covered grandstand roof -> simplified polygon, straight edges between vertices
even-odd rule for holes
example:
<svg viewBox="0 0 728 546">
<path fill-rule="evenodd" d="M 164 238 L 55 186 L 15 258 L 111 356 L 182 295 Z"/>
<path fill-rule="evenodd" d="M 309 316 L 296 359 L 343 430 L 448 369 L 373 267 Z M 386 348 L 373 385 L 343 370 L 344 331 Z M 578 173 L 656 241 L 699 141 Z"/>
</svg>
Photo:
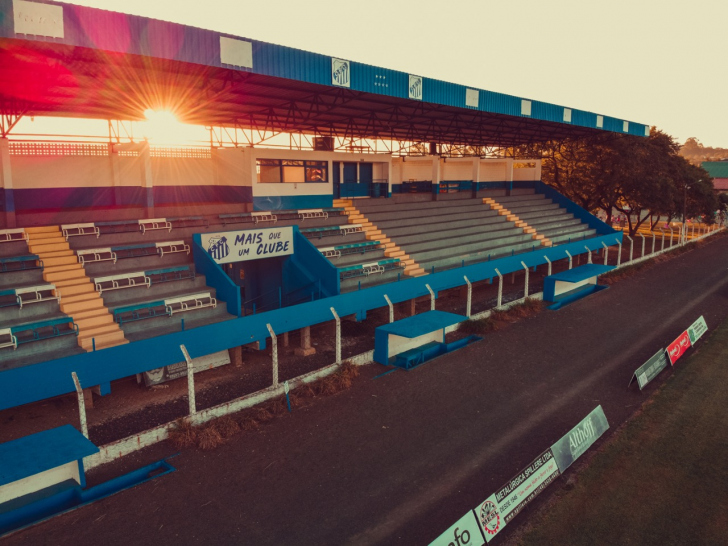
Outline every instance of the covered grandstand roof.
<svg viewBox="0 0 728 546">
<path fill-rule="evenodd" d="M 508 146 L 554 139 L 574 138 L 611 132 L 645 136 L 650 130 L 646 125 L 538 101 L 497 93 L 273 44 L 147 18 L 55 2 L 31 2 L 24 0 L 0 0 L 0 106 L 5 113 L 120 119 L 141 119 L 145 109 L 170 109 L 184 122 L 204 125 L 254 127 L 275 130 L 359 138 L 379 138 L 486 146 Z"/>
</svg>

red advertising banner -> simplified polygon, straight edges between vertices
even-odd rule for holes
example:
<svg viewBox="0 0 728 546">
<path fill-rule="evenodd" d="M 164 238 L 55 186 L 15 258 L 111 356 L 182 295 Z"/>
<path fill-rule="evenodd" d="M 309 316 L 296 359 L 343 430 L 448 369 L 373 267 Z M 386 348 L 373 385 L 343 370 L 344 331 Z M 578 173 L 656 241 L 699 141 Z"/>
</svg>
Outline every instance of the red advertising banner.
<svg viewBox="0 0 728 546">
<path fill-rule="evenodd" d="M 687 349 L 691 347 L 691 342 L 687 329 L 678 338 L 668 345 L 667 350 L 668 356 L 672 365 L 674 366 L 675 362 L 685 353 Z"/>
</svg>

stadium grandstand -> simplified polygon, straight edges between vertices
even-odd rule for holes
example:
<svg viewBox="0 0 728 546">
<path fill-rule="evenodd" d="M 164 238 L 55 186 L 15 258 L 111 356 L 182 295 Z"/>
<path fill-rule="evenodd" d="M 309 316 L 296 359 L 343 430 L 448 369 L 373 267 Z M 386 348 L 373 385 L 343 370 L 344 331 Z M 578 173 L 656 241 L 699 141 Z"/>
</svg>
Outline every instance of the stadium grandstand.
<svg viewBox="0 0 728 546">
<path fill-rule="evenodd" d="M 216 32 L 145 18 L 55 2 L 0 0 L 0 322 L 0 410 L 76 391 L 71 372 L 86 386 L 108 395 L 111 382 L 180 362 L 182 343 L 194 358 L 251 344 L 264 349 L 272 336 L 354 314 L 361 321 L 369 310 L 404 301 L 620 244 L 623 235 L 541 182 L 539 158 L 512 158 L 504 152 L 510 147 L 549 140 L 577 139 L 609 133 L 647 136 L 650 127 L 635 122 Z M 131 136 L 130 126 L 151 111 L 169 111 L 181 122 L 210 128 L 208 146 L 162 148 Z M 108 141 L 74 142 L 58 138 L 26 139 L 12 132 L 21 118 L 37 116 L 108 120 Z"/>
</svg>

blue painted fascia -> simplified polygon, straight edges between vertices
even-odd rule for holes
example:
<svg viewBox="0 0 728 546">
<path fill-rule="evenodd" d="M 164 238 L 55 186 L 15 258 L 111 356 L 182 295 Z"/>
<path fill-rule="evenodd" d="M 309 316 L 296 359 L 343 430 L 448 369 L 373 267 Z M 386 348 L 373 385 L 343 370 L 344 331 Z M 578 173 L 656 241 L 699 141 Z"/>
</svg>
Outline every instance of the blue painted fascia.
<svg viewBox="0 0 728 546">
<path fill-rule="evenodd" d="M 207 285 L 216 289 L 216 298 L 226 302 L 228 313 L 238 317 L 242 314 L 241 309 L 242 303 L 240 289 L 225 272 L 221 266 L 214 261 L 201 245 L 201 238 L 200 234 L 194 234 L 192 248 L 196 271 L 204 275 Z"/>
</svg>

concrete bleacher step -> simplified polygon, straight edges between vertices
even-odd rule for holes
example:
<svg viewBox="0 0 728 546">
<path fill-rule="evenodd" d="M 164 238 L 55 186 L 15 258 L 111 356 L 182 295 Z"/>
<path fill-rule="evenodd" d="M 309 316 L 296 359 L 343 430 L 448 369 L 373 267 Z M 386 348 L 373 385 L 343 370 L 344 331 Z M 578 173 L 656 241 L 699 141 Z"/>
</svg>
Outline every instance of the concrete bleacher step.
<svg viewBox="0 0 728 546">
<path fill-rule="evenodd" d="M 51 282 L 69 280 L 78 278 L 81 276 L 85 276 L 82 268 L 67 266 L 55 266 L 61 269 L 49 268 L 44 271 L 44 277 L 47 282 Z"/>
<path fill-rule="evenodd" d="M 92 284 L 88 282 L 88 278 L 84 277 L 87 281 L 79 283 L 63 286 L 59 286 L 60 283 L 55 283 L 56 287 L 61 293 L 63 300 L 70 296 L 78 295 L 95 292 Z M 76 279 L 72 279 L 75 281 Z"/>
<path fill-rule="evenodd" d="M 54 266 L 58 266 L 76 264 L 78 263 L 77 259 L 74 255 L 69 256 L 55 257 L 48 257 L 48 254 L 46 254 L 43 260 L 44 266 L 46 268 Z"/>
<path fill-rule="evenodd" d="M 61 238 L 61 242 L 50 242 L 44 241 L 33 244 L 28 244 L 29 251 L 34 254 L 39 254 L 51 252 L 67 250 L 68 246 L 67 242 Z"/>
<path fill-rule="evenodd" d="M 111 326 L 105 332 L 103 328 L 92 330 L 93 334 L 83 338 L 79 335 L 79 345 L 84 349 L 88 351 L 92 351 L 95 343 L 96 350 L 103 349 L 127 343 L 130 342 L 125 337 L 123 331 L 116 326 Z M 115 330 L 110 329 L 115 327 Z"/>
<path fill-rule="evenodd" d="M 76 313 L 83 311 L 88 311 L 88 310 L 104 308 L 103 300 L 99 296 L 99 298 L 84 299 L 84 300 L 68 303 L 64 302 L 62 297 L 61 304 L 61 310 L 66 314 L 72 316 Z"/>
<path fill-rule="evenodd" d="M 106 311 L 93 316 L 89 316 L 88 318 L 78 318 L 74 315 L 74 321 L 79 327 L 79 329 L 91 329 L 102 326 L 112 324 L 114 323 L 113 316 L 112 314 Z"/>
<path fill-rule="evenodd" d="M 53 258 L 62 257 L 75 256 L 74 250 L 62 250 L 43 253 L 46 259 Z M 76 260 L 76 258 L 73 259 Z"/>
</svg>

